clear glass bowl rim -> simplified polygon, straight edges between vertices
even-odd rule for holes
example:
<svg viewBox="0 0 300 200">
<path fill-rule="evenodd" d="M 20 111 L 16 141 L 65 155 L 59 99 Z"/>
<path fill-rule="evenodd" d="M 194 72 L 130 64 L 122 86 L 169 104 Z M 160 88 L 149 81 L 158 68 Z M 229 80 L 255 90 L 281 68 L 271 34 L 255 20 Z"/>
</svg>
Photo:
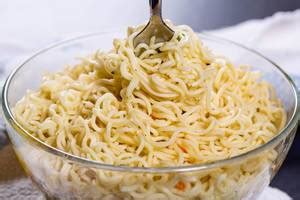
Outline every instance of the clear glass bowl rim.
<svg viewBox="0 0 300 200">
<path fill-rule="evenodd" d="M 88 34 L 62 41 L 51 45 L 41 50 L 34 54 L 26 60 L 18 67 L 11 72 L 4 84 L 2 92 L 2 108 L 6 122 L 10 124 L 14 129 L 14 131 L 23 137 L 31 144 L 53 155 L 66 159 L 71 162 L 80 164 L 88 167 L 111 171 L 139 173 L 177 173 L 201 171 L 207 170 L 242 161 L 243 160 L 256 155 L 272 147 L 288 136 L 298 121 L 299 115 L 299 107 L 297 91 L 297 87 L 291 77 L 275 63 L 258 52 L 245 46 L 235 42 L 205 33 L 198 33 L 200 37 L 220 43 L 227 44 L 241 48 L 251 53 L 255 54 L 269 63 L 279 70 L 280 73 L 285 77 L 293 91 L 295 102 L 293 113 L 291 118 L 280 132 L 280 133 L 273 138 L 268 142 L 250 151 L 227 159 L 218 160 L 214 162 L 185 166 L 163 167 L 140 167 L 118 166 L 102 163 L 77 156 L 71 154 L 55 148 L 39 140 L 33 136 L 16 121 L 9 106 L 7 97 L 10 84 L 15 74 L 30 61 L 40 55 L 54 48 L 76 41 L 106 34 L 116 33 L 118 31 L 105 31 Z"/>
</svg>

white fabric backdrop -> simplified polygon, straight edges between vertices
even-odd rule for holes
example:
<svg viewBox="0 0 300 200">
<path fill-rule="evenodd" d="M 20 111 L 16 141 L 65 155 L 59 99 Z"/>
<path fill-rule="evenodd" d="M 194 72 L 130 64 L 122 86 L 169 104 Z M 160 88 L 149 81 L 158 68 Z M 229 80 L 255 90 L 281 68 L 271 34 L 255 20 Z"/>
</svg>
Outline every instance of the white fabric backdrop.
<svg viewBox="0 0 300 200">
<path fill-rule="evenodd" d="M 223 29 L 213 32 L 213 34 L 238 42 L 256 50 L 260 52 L 274 61 L 282 67 L 286 71 L 293 75 L 300 75 L 300 10 L 293 11 L 295 12 L 278 13 L 271 17 L 267 18 L 263 20 L 252 20 L 241 24 L 237 26 Z"/>
<path fill-rule="evenodd" d="M 99 0 L 81 0 L 28 0 L 24 1 L 16 0 L 11 0 L 7 1 L 0 1 L 0 66 L 6 64 L 14 58 L 25 54 L 29 54 L 51 43 L 70 37 L 87 33 L 116 28 L 125 29 L 129 24 L 133 25 L 141 23 L 147 20 L 148 16 L 148 12 L 147 1 L 135 0 L 126 1 L 114 0 L 107 1 Z M 255 20 L 247 22 L 235 28 L 224 29 L 215 33 L 221 36 L 239 42 L 258 50 L 278 63 L 289 72 L 300 75 L 300 70 L 298 66 L 300 62 L 300 21 L 300 11 L 288 13 L 278 13 L 274 17 L 263 20 Z M 175 21 L 180 19 L 180 12 L 177 17 L 171 16 Z"/>
</svg>

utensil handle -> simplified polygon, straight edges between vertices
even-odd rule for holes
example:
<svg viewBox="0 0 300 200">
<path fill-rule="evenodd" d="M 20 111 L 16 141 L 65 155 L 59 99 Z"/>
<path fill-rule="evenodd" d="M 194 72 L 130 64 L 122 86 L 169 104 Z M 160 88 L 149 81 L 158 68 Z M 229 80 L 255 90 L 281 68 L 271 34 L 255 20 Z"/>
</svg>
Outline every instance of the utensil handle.
<svg viewBox="0 0 300 200">
<path fill-rule="evenodd" d="M 157 17 L 161 18 L 162 10 L 162 0 L 149 0 L 150 9 L 151 15 L 151 17 L 155 16 L 159 16 Z"/>
</svg>

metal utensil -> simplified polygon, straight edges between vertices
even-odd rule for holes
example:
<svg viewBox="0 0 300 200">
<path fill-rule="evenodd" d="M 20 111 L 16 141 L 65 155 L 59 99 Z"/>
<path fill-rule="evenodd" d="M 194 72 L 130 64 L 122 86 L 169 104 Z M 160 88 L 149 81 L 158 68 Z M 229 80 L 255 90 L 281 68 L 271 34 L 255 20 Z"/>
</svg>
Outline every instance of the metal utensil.
<svg viewBox="0 0 300 200">
<path fill-rule="evenodd" d="M 135 37 L 133 43 L 134 47 L 141 43 L 145 43 L 149 44 L 152 37 L 155 36 L 156 42 L 165 42 L 171 40 L 174 34 L 174 32 L 171 28 L 166 25 L 162 18 L 162 0 L 149 0 L 151 16 L 149 21 L 145 28 Z"/>
</svg>

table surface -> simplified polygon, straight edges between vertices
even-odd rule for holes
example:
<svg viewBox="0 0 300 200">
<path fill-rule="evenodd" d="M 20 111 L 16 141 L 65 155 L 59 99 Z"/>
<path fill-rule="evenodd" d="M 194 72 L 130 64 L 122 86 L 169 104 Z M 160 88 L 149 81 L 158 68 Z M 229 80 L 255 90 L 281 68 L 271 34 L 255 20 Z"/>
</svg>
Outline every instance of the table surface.
<svg viewBox="0 0 300 200">
<path fill-rule="evenodd" d="M 284 191 L 289 194 L 292 198 L 296 200 L 300 199 L 300 146 L 300 130 L 298 130 L 295 139 L 287 157 L 278 173 L 273 180 L 271 184 L 271 186 L 276 187 Z"/>
</svg>

